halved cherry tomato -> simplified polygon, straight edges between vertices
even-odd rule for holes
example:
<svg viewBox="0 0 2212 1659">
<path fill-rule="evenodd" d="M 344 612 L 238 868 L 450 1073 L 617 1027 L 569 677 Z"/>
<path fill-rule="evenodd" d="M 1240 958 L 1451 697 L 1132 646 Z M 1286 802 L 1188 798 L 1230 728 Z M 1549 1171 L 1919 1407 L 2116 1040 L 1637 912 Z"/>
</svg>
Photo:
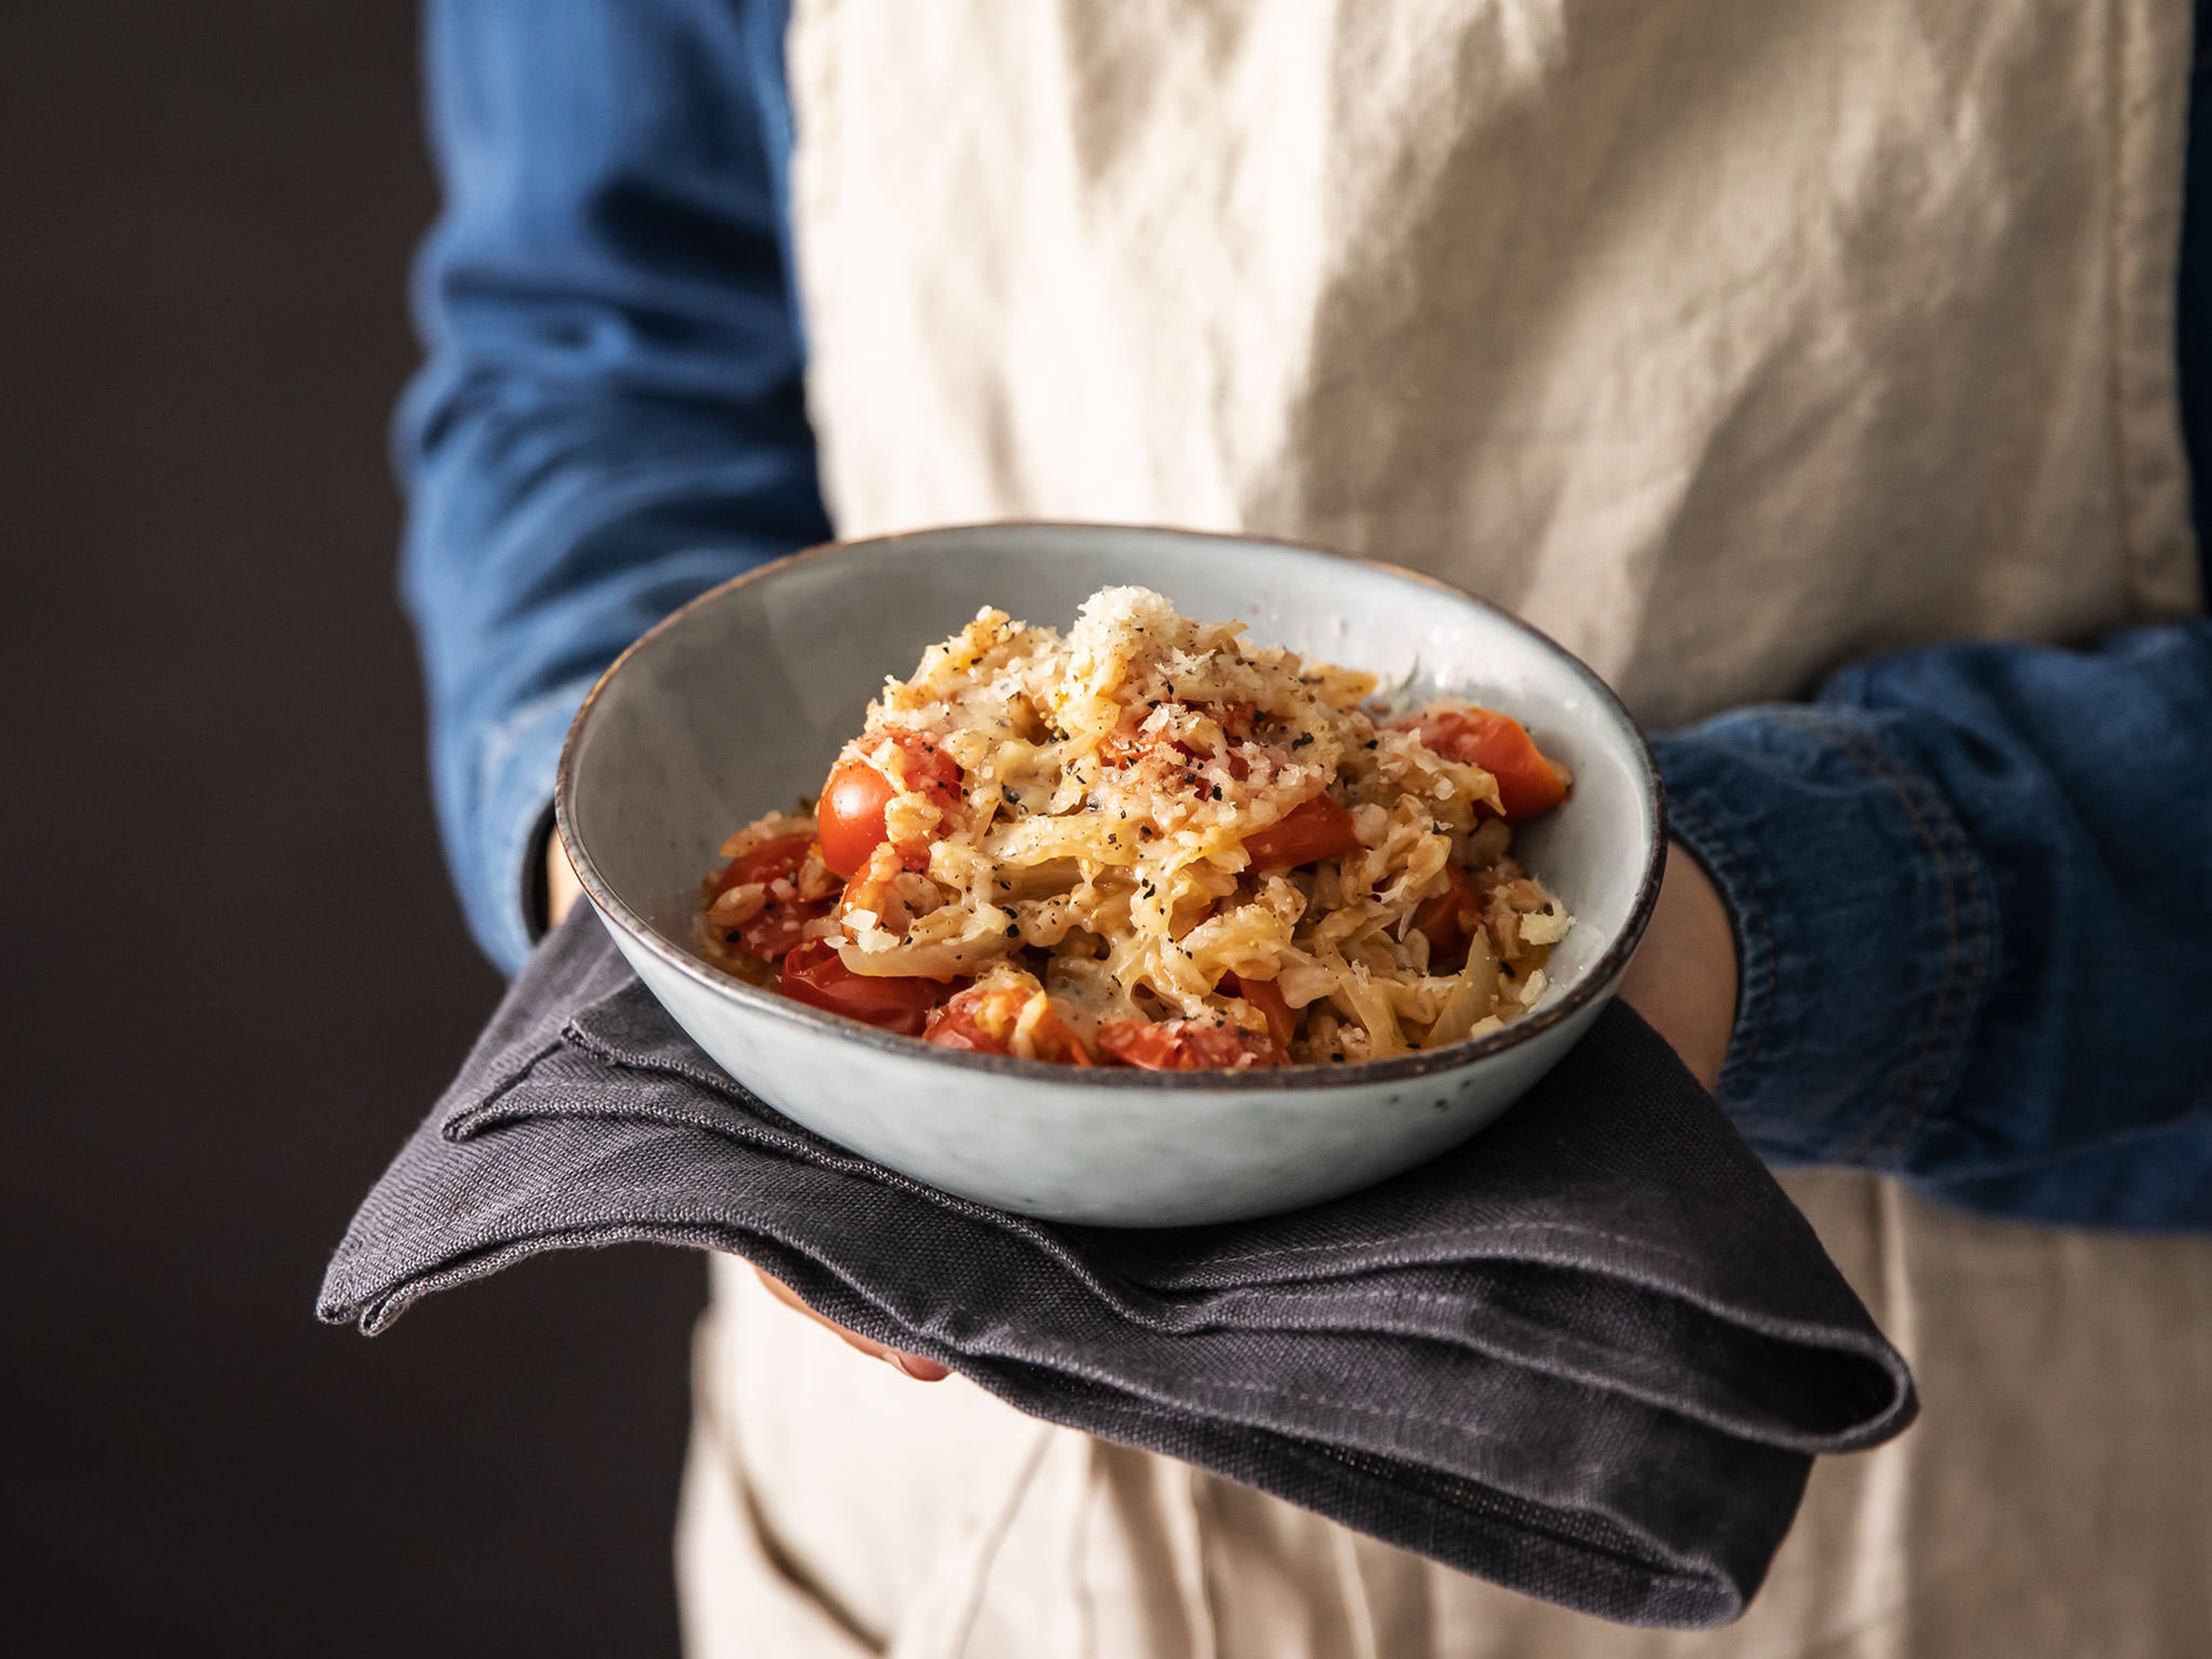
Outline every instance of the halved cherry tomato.
<svg viewBox="0 0 2212 1659">
<path fill-rule="evenodd" d="M 1254 871 L 1274 872 L 1349 853 L 1359 845 L 1349 810 L 1324 793 L 1300 804 L 1284 817 L 1244 837 L 1243 847 Z"/>
<path fill-rule="evenodd" d="M 791 893 L 785 897 L 771 894 L 762 908 L 727 935 L 748 952 L 769 961 L 777 960 L 799 942 L 806 922 L 828 913 L 835 900 L 829 896 L 807 901 Z M 735 857 L 715 880 L 714 892 L 716 897 L 732 888 L 750 883 L 769 885 L 793 876 L 804 862 L 814 838 L 802 832 L 770 839 Z"/>
<path fill-rule="evenodd" d="M 884 813 L 898 787 L 868 761 L 848 759 L 837 762 L 828 776 L 817 810 L 819 839 L 824 861 L 834 872 L 848 878 L 860 872 L 877 847 L 888 838 Z M 891 738 L 901 749 L 907 786 L 948 809 L 957 803 L 963 774 L 957 763 L 936 744 L 917 735 L 901 733 Z"/>
<path fill-rule="evenodd" d="M 921 1036 L 925 1028 L 929 1010 L 946 995 L 951 981 L 916 977 L 879 977 L 854 974 L 844 965 L 835 947 L 825 939 L 807 939 L 791 949 L 783 959 L 781 988 L 784 994 L 804 1004 L 904 1035 Z"/>
<path fill-rule="evenodd" d="M 963 1051 L 1005 1055 L 1012 1052 L 1008 1040 L 1031 994 L 1022 991 L 969 987 L 933 1012 L 923 1039 L 929 1043 Z M 1091 1060 L 1078 1036 L 1054 1010 L 1035 1023 L 1030 1036 L 1035 1058 L 1049 1062 L 1089 1066 Z"/>
<path fill-rule="evenodd" d="M 973 1007 L 961 1006 L 958 998 L 930 1012 L 923 1041 L 955 1050 L 1003 1055 L 1009 1052 L 1005 1043 L 982 1027 Z"/>
<path fill-rule="evenodd" d="M 794 874 L 802 865 L 813 838 L 803 831 L 765 841 L 733 859 L 714 882 L 714 894 L 717 896 L 733 887 L 751 883 L 767 884 Z"/>
<path fill-rule="evenodd" d="M 811 901 L 796 899 L 770 902 L 762 911 L 734 929 L 736 942 L 745 951 L 770 963 L 779 960 L 801 942 L 805 924 L 829 913 L 836 902 L 832 897 Z"/>
<path fill-rule="evenodd" d="M 1498 782 L 1504 818 L 1516 821 L 1547 811 L 1565 799 L 1568 785 L 1558 769 L 1542 754 L 1523 726 L 1509 716 L 1490 710 L 1445 708 L 1424 715 L 1417 726 L 1424 743 L 1440 756 L 1491 771 Z"/>
<path fill-rule="evenodd" d="M 1464 963 L 1475 929 L 1481 925 L 1481 905 L 1458 865 L 1448 865 L 1445 872 L 1449 884 L 1446 891 L 1423 902 L 1416 911 L 1413 924 L 1429 940 L 1431 969 L 1449 968 L 1455 969 Z"/>
<path fill-rule="evenodd" d="M 1176 1019 L 1158 1022 L 1124 1018 L 1100 1027 L 1095 1045 L 1102 1054 L 1130 1066 L 1147 1070 L 1246 1069 L 1286 1064 L 1287 1057 L 1272 1038 L 1215 1020 Z"/>
<path fill-rule="evenodd" d="M 1249 1003 L 1265 1017 L 1270 1034 L 1277 1046 L 1287 1049 L 1300 1016 L 1290 1007 L 1275 981 L 1250 979 L 1232 973 L 1224 976 L 1222 988 Z"/>
</svg>

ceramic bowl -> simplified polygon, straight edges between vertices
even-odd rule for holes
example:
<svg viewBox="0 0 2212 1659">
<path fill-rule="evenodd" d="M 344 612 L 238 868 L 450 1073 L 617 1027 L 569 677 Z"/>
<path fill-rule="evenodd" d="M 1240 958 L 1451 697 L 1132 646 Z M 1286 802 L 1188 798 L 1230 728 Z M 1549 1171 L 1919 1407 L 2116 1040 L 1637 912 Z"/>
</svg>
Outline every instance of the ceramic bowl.
<svg viewBox="0 0 2212 1659">
<path fill-rule="evenodd" d="M 1664 843 L 1661 797 L 1647 747 L 1627 714 L 1593 672 L 1524 623 L 1437 581 L 1385 565 L 1264 539 L 1099 526 L 999 523 L 834 544 L 762 568 L 702 596 L 641 637 L 603 678 L 575 719 L 558 770 L 557 825 L 586 893 L 636 972 L 698 1045 L 759 1097 L 823 1137 L 939 1188 L 1014 1211 L 1075 1223 L 1145 1226 L 1223 1221 L 1291 1209 L 1378 1181 L 1463 1139 L 1503 1112 L 1578 1039 L 1611 994 L 1655 902 Z M 1253 639 L 1407 683 L 1420 693 L 1462 694 L 1515 714 L 1575 775 L 1571 799 L 1516 836 L 1516 854 L 1559 894 L 1577 921 L 1549 963 L 1550 991 L 1529 1014 L 1480 1041 L 1373 1062 L 1221 1073 L 1085 1069 L 945 1050 L 819 1012 L 729 977 L 688 945 L 700 884 L 727 835 L 756 817 L 813 793 L 887 675 L 910 673 L 925 647 L 955 632 L 986 605 L 1064 629 L 1091 592 L 1116 583 L 1151 586 L 1198 618 L 1244 620 Z"/>
</svg>

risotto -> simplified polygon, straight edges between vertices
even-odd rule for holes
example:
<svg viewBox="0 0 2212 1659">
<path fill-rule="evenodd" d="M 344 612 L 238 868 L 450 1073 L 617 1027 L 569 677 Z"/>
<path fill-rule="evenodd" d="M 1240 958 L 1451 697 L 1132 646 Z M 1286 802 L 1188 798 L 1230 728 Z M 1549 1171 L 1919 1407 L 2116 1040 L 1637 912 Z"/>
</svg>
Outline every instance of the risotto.
<svg viewBox="0 0 2212 1659">
<path fill-rule="evenodd" d="M 699 944 L 717 965 L 807 1004 L 947 1048 L 1074 1064 L 1182 1070 L 1365 1060 L 1479 1037 L 1534 1006 L 1546 990 L 1546 958 L 1572 923 L 1559 900 L 1511 857 L 1513 825 L 1565 799 L 1571 781 L 1509 716 L 1449 699 L 1399 714 L 1374 704 L 1375 677 L 1248 643 L 1242 623 L 1194 622 L 1151 590 L 1118 586 L 1092 595 L 1066 634 L 987 609 L 956 636 L 928 649 L 911 678 L 890 680 L 807 810 L 766 816 L 731 836 L 703 888 Z"/>
</svg>

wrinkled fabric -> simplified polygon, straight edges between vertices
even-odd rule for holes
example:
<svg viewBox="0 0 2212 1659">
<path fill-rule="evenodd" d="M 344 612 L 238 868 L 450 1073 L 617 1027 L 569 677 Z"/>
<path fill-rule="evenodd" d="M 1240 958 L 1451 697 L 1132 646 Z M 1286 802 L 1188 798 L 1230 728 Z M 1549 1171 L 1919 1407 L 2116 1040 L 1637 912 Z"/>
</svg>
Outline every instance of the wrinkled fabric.
<svg viewBox="0 0 2212 1659">
<path fill-rule="evenodd" d="M 593 913 L 581 908 L 534 956 L 450 1091 L 356 1215 L 328 1272 L 319 1311 L 380 1330 L 416 1298 L 547 1249 L 638 1239 L 743 1253 L 844 1327 L 941 1362 L 1030 1416 L 1228 1477 L 1376 1538 L 1549 1601 L 1634 1624 L 1704 1627 L 1740 1616 L 1795 1513 L 1812 1457 L 1893 1438 L 1916 1410 L 1910 1376 L 1770 1176 L 1661 1038 L 1620 1004 L 1509 1115 L 1474 1140 L 1376 1187 L 1280 1217 L 1217 1226 L 1139 1231 L 1052 1225 L 938 1193 L 820 1140 L 754 1100 L 696 1048 L 623 963 Z"/>
<path fill-rule="evenodd" d="M 823 1659 L 890 1653 L 902 1659 L 2190 1659 L 2212 1650 L 2203 1499 L 2212 1479 L 2212 1269 L 2185 1240 L 2144 1241 L 1980 1221 L 1862 1176 L 1819 1171 L 1784 1182 L 1914 1366 L 1924 1413 L 1910 1433 L 1873 1452 L 1819 1460 L 1794 1528 L 1748 1613 L 1733 1626 L 1688 1634 L 1607 1625 L 1443 1569 L 1218 1477 L 1014 1415 L 963 1379 L 917 1385 L 769 1299 L 740 1261 L 717 1260 L 714 1314 L 702 1327 L 678 1556 L 690 1653 Z M 784 1645 L 763 1633 L 799 1609 L 824 1625 L 816 1639 Z"/>
<path fill-rule="evenodd" d="M 2174 303 L 2191 31 L 2185 0 L 1993 6 L 1920 0 L 1675 0 L 1623 5 L 1480 0 L 1054 2 L 799 0 L 790 33 L 793 229 L 808 336 L 807 385 L 826 496 L 843 536 L 1012 516 L 1144 522 L 1279 535 L 1407 564 L 1516 611 L 1591 665 L 1655 726 L 1810 690 L 1827 673 L 1869 653 L 1944 639 L 2063 639 L 2195 611 L 2199 599 L 2174 386 Z"/>
<path fill-rule="evenodd" d="M 714 1314 L 702 1326 L 678 1558 L 692 1653 L 818 1659 L 888 1653 L 907 1659 L 2191 1659 L 2212 1650 L 2206 1493 L 2212 1489 L 2212 1262 L 2194 1239 L 2148 1240 L 1979 1219 L 1861 1175 L 1826 1170 L 1784 1176 L 1784 1184 L 1913 1366 L 1923 1413 L 1910 1432 L 1875 1451 L 1818 1460 L 1797 1518 L 1751 1609 L 1734 1626 L 1691 1634 L 1607 1625 L 1443 1568 L 1213 1475 L 1017 1416 L 964 1380 L 916 1384 L 768 1298 L 742 1262 L 717 1263 Z M 759 1635 L 772 1607 L 805 1609 L 834 1627 L 811 1644 L 779 1645 Z"/>
</svg>

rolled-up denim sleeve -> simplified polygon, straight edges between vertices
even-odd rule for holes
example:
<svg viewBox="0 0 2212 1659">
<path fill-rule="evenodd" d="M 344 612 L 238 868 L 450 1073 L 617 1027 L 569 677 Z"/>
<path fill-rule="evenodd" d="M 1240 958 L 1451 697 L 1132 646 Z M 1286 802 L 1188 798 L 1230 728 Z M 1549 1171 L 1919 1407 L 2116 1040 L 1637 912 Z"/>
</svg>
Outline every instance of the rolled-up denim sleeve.
<svg viewBox="0 0 2212 1659">
<path fill-rule="evenodd" d="M 1723 1102 L 1761 1153 L 1778 1164 L 1844 1163 L 1894 1172 L 1973 1207 L 2051 1220 L 2146 1227 L 2212 1224 L 2212 623 L 2199 621 L 2120 632 L 2086 651 L 1994 644 L 1927 648 L 1873 660 L 1841 673 L 1810 704 L 1750 708 L 1656 740 L 1676 836 L 1712 877 L 1730 910 L 1741 963 L 1737 1019 L 1720 1086 Z"/>
<path fill-rule="evenodd" d="M 441 0 L 428 9 L 425 39 L 432 135 L 447 203 L 416 269 L 416 310 L 429 354 L 401 410 L 395 444 L 409 501 L 403 588 L 420 638 L 429 696 L 433 779 L 445 845 L 472 930 L 489 955 L 511 972 L 527 953 L 532 928 L 526 909 L 559 749 L 571 716 L 599 671 L 650 624 L 711 584 L 828 534 L 802 395 L 803 354 L 791 291 L 781 200 L 789 124 L 781 90 L 781 4 L 702 0 Z"/>
</svg>

